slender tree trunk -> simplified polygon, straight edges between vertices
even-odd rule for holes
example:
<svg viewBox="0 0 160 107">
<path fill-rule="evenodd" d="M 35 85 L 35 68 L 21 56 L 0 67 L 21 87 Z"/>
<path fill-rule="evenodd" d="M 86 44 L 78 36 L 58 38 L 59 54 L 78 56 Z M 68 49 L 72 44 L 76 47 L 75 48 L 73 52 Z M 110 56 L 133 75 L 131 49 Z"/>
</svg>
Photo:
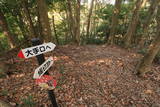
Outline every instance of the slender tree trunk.
<svg viewBox="0 0 160 107">
<path fill-rule="evenodd" d="M 72 36 L 73 42 L 79 44 L 80 42 L 80 0 L 76 0 L 74 7 L 75 7 L 75 15 L 73 16 L 72 8 L 71 4 L 71 0 L 66 0 L 67 6 L 67 14 L 68 12 L 69 21 L 70 25 L 69 23 L 70 28 L 71 32 L 70 30 Z"/>
<path fill-rule="evenodd" d="M 89 37 L 90 26 L 91 20 L 92 11 L 94 6 L 94 0 L 92 0 L 91 3 L 88 16 L 87 25 L 87 29 L 86 27 L 87 31 L 87 37 Z"/>
<path fill-rule="evenodd" d="M 40 15 L 38 11 L 38 8 L 37 11 L 37 15 L 38 19 L 37 22 L 38 20 L 37 26 L 38 24 L 38 34 L 40 39 L 43 40 L 44 38 L 42 36 L 42 25 L 40 19 Z"/>
<path fill-rule="evenodd" d="M 138 0 L 136 2 L 136 4 L 133 11 L 132 19 L 130 23 L 126 34 L 125 35 L 124 45 L 127 49 L 130 45 L 131 43 L 131 40 L 133 36 L 135 33 L 138 22 L 139 16 L 139 10 L 140 10 L 143 3 L 144 3 L 143 0 Z M 144 0 L 145 1 L 147 0 Z"/>
<path fill-rule="evenodd" d="M 118 24 L 118 18 L 120 11 L 122 0 L 116 0 L 115 7 L 113 12 L 112 19 L 111 29 L 108 41 L 109 44 L 113 44 L 114 42 L 114 38 L 116 31 L 116 27 Z"/>
<path fill-rule="evenodd" d="M 16 43 L 9 29 L 6 18 L 5 18 L 4 14 L 0 8 L 0 25 L 2 28 L 4 35 L 7 37 L 8 41 L 9 44 L 11 48 L 14 48 L 16 45 Z"/>
<path fill-rule="evenodd" d="M 54 15 L 52 16 L 52 20 L 53 28 L 54 32 L 57 44 L 59 44 L 59 41 L 57 33 L 55 24 Z"/>
<path fill-rule="evenodd" d="M 80 4 L 81 0 L 77 0 L 76 6 L 75 9 L 76 10 L 75 17 L 76 21 L 74 22 L 76 22 L 75 26 L 76 24 L 75 31 L 75 35 L 76 33 L 75 37 L 76 41 L 74 42 L 77 43 L 79 46 L 80 44 Z"/>
<path fill-rule="evenodd" d="M 136 74 L 142 75 L 149 71 L 150 71 L 152 63 L 156 55 L 160 49 L 160 29 L 159 31 L 160 25 L 160 5 L 158 10 L 157 17 L 157 31 L 155 41 L 152 43 L 151 44 L 149 48 L 149 51 L 148 52 L 141 61 L 139 65 L 138 66 L 137 71 L 138 73 Z"/>
<path fill-rule="evenodd" d="M 67 0 L 67 12 L 69 25 L 71 35 L 73 40 L 74 40 L 75 34 L 74 30 L 75 31 L 74 29 L 76 28 L 74 27 L 75 25 L 75 21 L 73 17 L 73 14 L 71 4 L 71 0 Z"/>
<path fill-rule="evenodd" d="M 43 37 L 45 41 L 50 41 L 52 37 L 50 25 L 48 15 L 48 10 L 46 5 L 45 0 L 36 0 L 39 14 L 40 16 L 40 20 L 42 28 L 42 37 Z"/>
<path fill-rule="evenodd" d="M 35 29 L 30 15 L 30 12 L 27 5 L 28 5 L 28 1 L 24 0 L 22 0 L 22 4 L 24 12 L 24 14 L 26 18 L 26 22 L 28 26 L 29 30 L 30 37 L 29 35 L 29 37 L 30 39 L 36 37 Z"/>
<path fill-rule="evenodd" d="M 144 8 L 146 6 L 146 2 L 149 0 L 143 0 L 143 2 L 141 6 L 141 8 Z M 156 0 L 156 1 L 157 1 L 158 0 Z"/>
<path fill-rule="evenodd" d="M 144 32 L 140 40 L 139 44 L 140 48 L 143 48 L 145 40 L 146 40 L 146 38 L 148 31 L 149 26 L 154 16 L 154 15 L 156 8 L 158 5 L 160 1 L 160 0 L 152 0 L 151 3 L 151 4 L 148 11 L 147 16 L 147 17 L 143 26 L 143 32 Z"/>
<path fill-rule="evenodd" d="M 66 44 L 69 40 L 71 40 L 73 36 L 72 34 L 72 31 L 70 22 L 69 13 L 67 7 L 67 5 L 65 10 L 66 14 L 66 23 L 67 21 L 66 27 L 67 31 L 65 36 L 65 40 Z"/>
<path fill-rule="evenodd" d="M 96 22 L 97 24 L 96 20 L 95 16 L 96 18 L 96 13 L 94 13 L 96 12 L 92 13 L 95 17 L 94 16 L 93 25 L 93 35 L 96 35 Z M 97 7 L 96 5 L 94 5 L 94 6 L 93 10 L 96 11 Z M 93 4 L 97 4 L 97 0 L 95 0 L 94 2 L 95 3 Z"/>
</svg>

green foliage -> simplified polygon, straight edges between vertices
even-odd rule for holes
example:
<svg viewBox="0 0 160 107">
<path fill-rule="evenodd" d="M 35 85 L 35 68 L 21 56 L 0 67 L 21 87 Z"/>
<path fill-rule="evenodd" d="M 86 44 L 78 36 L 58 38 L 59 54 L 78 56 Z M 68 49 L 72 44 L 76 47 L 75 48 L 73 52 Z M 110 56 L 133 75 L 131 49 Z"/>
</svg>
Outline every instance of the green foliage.
<svg viewBox="0 0 160 107">
<path fill-rule="evenodd" d="M 110 4 L 106 5 L 103 9 L 102 7 L 101 9 L 96 11 L 96 13 L 99 17 L 100 18 L 103 20 L 105 20 L 109 23 L 111 20 L 112 14 L 112 10 L 113 12 L 114 6 L 112 5 L 108 5 Z M 107 19 L 109 20 L 106 20 Z"/>
<path fill-rule="evenodd" d="M 87 37 L 85 36 L 86 30 L 86 26 L 81 24 L 81 43 L 84 44 L 102 44 L 106 42 L 109 36 L 109 35 L 111 28 L 112 17 L 114 6 L 115 5 L 109 4 L 102 4 L 98 2 L 96 3 L 94 7 L 93 12 L 91 19 L 90 35 Z M 68 24 L 67 13 L 66 15 L 67 9 L 66 0 L 45 0 L 47 4 L 50 15 L 51 17 L 53 13 L 55 17 L 55 23 L 56 31 L 60 45 L 64 45 L 73 42 L 70 34 L 70 30 Z M 3 11 L 7 20 L 8 25 L 11 32 L 17 43 L 18 44 L 23 42 L 24 41 L 24 37 L 20 28 L 18 16 L 16 12 L 20 11 L 19 12 L 22 16 L 22 20 L 26 23 L 25 17 L 22 5 L 21 0 L 1 0 L 0 3 L 0 7 Z M 130 0 L 132 1 L 125 1 L 121 4 L 121 8 L 119 17 L 118 18 L 119 22 L 117 26 L 117 30 L 116 35 L 123 35 L 121 36 L 117 36 L 116 39 L 116 44 L 121 44 L 124 36 L 127 30 L 132 17 L 133 8 L 135 5 L 135 0 Z M 34 25 L 36 29 L 36 31 L 40 31 L 39 23 L 37 19 L 38 15 L 37 10 L 37 6 L 35 0 L 28 0 L 28 2 L 27 6 L 30 12 L 31 17 Z M 143 25 L 148 14 L 148 10 L 149 6 L 140 10 L 140 14 L 139 23 L 136 29 L 136 33 L 134 37 L 139 38 L 144 34 L 143 29 Z M 83 22 L 83 24 L 87 21 L 88 12 L 89 10 L 86 3 L 86 5 L 81 5 L 81 22 Z M 1 29 L 0 31 L 0 51 L 7 50 L 9 46 L 8 47 L 7 39 L 3 36 L 1 36 L 2 34 Z M 148 38 L 155 38 L 152 36 L 155 32 L 155 29 L 156 23 L 153 19 L 148 31 L 149 33 Z M 29 36 L 28 31 L 28 27 L 24 25 L 24 32 L 25 32 L 27 36 Z M 75 1 L 76 0 L 72 1 L 71 0 L 72 10 L 75 10 Z M 50 18 L 51 29 L 52 27 L 52 33 L 55 39 L 52 23 L 52 21 Z M 149 44 L 151 40 L 147 40 L 146 45 L 150 45 Z M 74 16 L 75 15 L 75 11 L 72 11 Z M 83 26 L 83 30 L 82 32 L 82 28 Z"/>
<path fill-rule="evenodd" d="M 117 26 L 117 34 L 122 34 L 123 36 L 126 32 L 128 28 L 128 26 L 132 16 L 132 10 L 131 12 L 132 8 L 132 3 L 128 4 L 122 4 L 121 6 L 121 10 L 118 18 L 119 20 L 119 24 Z"/>
<path fill-rule="evenodd" d="M 111 28 L 112 15 L 114 7 L 113 5 L 107 5 L 103 8 L 100 8 L 102 9 L 96 11 L 97 16 L 99 20 L 103 20 L 100 22 L 99 21 L 99 25 L 96 29 L 96 32 L 92 38 L 87 39 L 87 43 L 91 43 L 92 45 L 92 43 L 99 44 L 105 43 L 107 40 L 108 39 Z M 122 36 L 117 36 L 116 40 L 120 42 L 117 42 L 117 44 L 121 44 L 122 40 L 122 37 L 126 32 L 132 15 L 131 12 L 132 7 L 133 3 L 128 3 L 130 4 L 122 4 L 120 14 L 118 18 L 119 20 L 119 24 L 117 26 L 117 30 L 116 35 L 120 35 L 121 34 Z"/>
<path fill-rule="evenodd" d="M 86 44 L 97 44 L 98 45 L 106 43 L 105 42 L 103 38 L 97 38 L 99 37 L 95 38 L 97 37 L 93 37 L 86 39 Z"/>
<path fill-rule="evenodd" d="M 63 71 L 65 71 L 64 69 L 64 65 L 60 65 L 59 70 L 60 73 L 62 74 L 66 73 Z"/>
<path fill-rule="evenodd" d="M 0 95 L 5 96 L 9 95 L 8 94 L 8 90 L 2 90 L 0 94 Z"/>
<path fill-rule="evenodd" d="M 0 78 L 6 77 L 6 74 L 4 70 L 0 68 Z"/>
<path fill-rule="evenodd" d="M 9 49 L 9 47 L 7 39 L 4 35 L 0 33 L 0 52 L 4 52 L 4 51 Z"/>
<path fill-rule="evenodd" d="M 146 54 L 147 50 L 146 48 L 141 48 L 143 49 L 138 50 L 138 53 L 144 55 Z"/>
<path fill-rule="evenodd" d="M 58 45 L 63 45 L 67 43 L 69 41 L 66 41 L 66 35 L 67 37 L 66 32 L 68 32 L 68 31 L 66 23 L 67 23 L 63 15 L 62 18 L 63 20 L 60 21 L 60 23 L 57 23 L 56 26 L 57 33 L 59 41 L 60 44 Z"/>
<path fill-rule="evenodd" d="M 22 106 L 27 107 L 34 107 L 36 103 L 33 101 L 33 97 L 32 96 L 28 96 L 27 98 L 22 99 L 23 103 Z"/>
<path fill-rule="evenodd" d="M 56 89 L 61 89 L 63 87 L 59 86 L 56 86 Z"/>
</svg>

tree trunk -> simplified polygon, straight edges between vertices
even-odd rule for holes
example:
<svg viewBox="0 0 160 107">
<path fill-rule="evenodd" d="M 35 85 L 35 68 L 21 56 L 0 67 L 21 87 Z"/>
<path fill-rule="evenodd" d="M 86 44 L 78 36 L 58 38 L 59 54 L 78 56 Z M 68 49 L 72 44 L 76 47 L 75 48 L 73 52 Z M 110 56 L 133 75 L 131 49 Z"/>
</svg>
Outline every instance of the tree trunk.
<svg viewBox="0 0 160 107">
<path fill-rule="evenodd" d="M 28 1 L 24 0 L 22 0 L 22 5 L 24 10 L 24 14 L 26 18 L 26 22 L 28 26 L 29 30 L 30 37 L 29 35 L 29 37 L 30 39 L 36 37 L 35 29 L 30 15 L 30 12 L 27 5 L 28 5 Z"/>
<path fill-rule="evenodd" d="M 74 28 L 75 24 L 75 21 L 73 17 L 73 14 L 71 4 L 71 0 L 67 0 L 67 9 L 66 13 L 67 11 L 68 21 L 70 23 L 68 23 L 70 31 L 70 33 L 72 37 L 73 41 L 74 40 L 75 34 L 75 29 L 74 31 L 75 27 Z"/>
<path fill-rule="evenodd" d="M 95 17 L 93 20 L 93 35 L 97 35 L 96 32 L 96 28 L 97 26 L 96 25 L 97 21 Z M 97 9 L 97 5 L 94 5 L 94 6 L 93 10 L 96 11 Z M 96 13 L 94 13 L 96 12 L 92 13 L 96 18 Z M 95 0 L 94 3 L 95 4 L 97 4 L 97 0 Z"/>
<path fill-rule="evenodd" d="M 40 15 L 38 11 L 38 9 L 36 9 L 37 13 L 38 21 L 37 19 L 37 24 L 38 34 L 40 39 L 43 40 L 42 35 L 42 25 L 40 19 Z"/>
<path fill-rule="evenodd" d="M 89 37 L 90 25 L 92 12 L 94 4 L 94 0 L 92 0 L 91 3 L 91 5 L 89 11 L 87 23 L 87 29 L 86 27 L 87 31 L 87 35 L 86 33 L 87 37 Z"/>
<path fill-rule="evenodd" d="M 57 33 L 55 24 L 54 15 L 52 16 L 52 20 L 53 28 L 54 32 L 57 44 L 59 44 L 59 41 Z"/>
<path fill-rule="evenodd" d="M 113 44 L 114 42 L 114 38 L 116 31 L 116 27 L 118 24 L 118 18 L 120 11 L 122 0 L 116 0 L 115 7 L 113 12 L 112 19 L 111 29 L 108 41 L 109 44 Z"/>
<path fill-rule="evenodd" d="M 74 8 L 75 12 L 74 11 L 75 15 L 73 15 L 71 3 L 71 0 L 66 0 L 67 6 L 67 13 L 69 18 L 68 18 L 70 30 L 72 31 L 70 31 L 72 36 L 73 42 L 79 44 L 80 42 L 80 0 L 76 0 L 75 5 L 74 4 L 75 10 Z"/>
<path fill-rule="evenodd" d="M 66 28 L 67 30 L 65 36 L 65 40 L 66 44 L 69 40 L 73 39 L 71 38 L 73 37 L 71 28 L 70 23 L 69 13 L 67 9 L 68 8 L 65 9 L 66 15 L 66 23 L 67 21 Z M 66 7 L 67 7 L 67 6 L 66 5 Z"/>
<path fill-rule="evenodd" d="M 143 48 L 145 40 L 146 40 L 146 38 L 148 31 L 149 26 L 154 16 L 154 15 L 156 8 L 158 5 L 160 1 L 160 0 L 155 0 L 151 1 L 151 4 L 148 11 L 147 16 L 147 17 L 143 26 L 143 32 L 144 32 L 140 40 L 139 44 L 140 48 Z"/>
<path fill-rule="evenodd" d="M 50 25 L 48 15 L 48 10 L 46 5 L 45 0 L 36 0 L 39 14 L 40 16 L 40 21 L 42 29 L 42 38 L 46 41 L 50 41 L 52 37 Z"/>
<path fill-rule="evenodd" d="M 156 55 L 160 49 L 160 29 L 159 31 L 160 25 L 160 5 L 158 10 L 157 17 L 157 31 L 155 41 L 150 45 L 148 53 L 146 54 L 138 66 L 137 71 L 137 73 L 138 75 L 142 75 L 149 71 L 150 71 L 152 63 Z"/>
<path fill-rule="evenodd" d="M 0 8 L 0 25 L 2 28 L 4 35 L 6 36 L 10 47 L 13 48 L 16 46 L 16 43 L 9 29 L 6 18 L 5 18 L 4 14 Z"/>
<path fill-rule="evenodd" d="M 139 16 L 139 10 L 140 10 L 143 3 L 144 3 L 143 0 L 138 0 L 136 2 L 136 4 L 133 11 L 132 19 L 130 23 L 126 34 L 125 33 L 124 45 L 127 49 L 130 45 L 131 43 L 131 40 L 134 34 L 135 34 L 136 28 L 138 22 Z M 144 0 L 145 1 L 147 0 Z"/>
<path fill-rule="evenodd" d="M 141 6 L 141 8 L 144 8 L 146 6 L 146 2 L 149 0 L 143 0 L 143 2 Z M 155 0 L 157 1 L 159 0 Z"/>
<path fill-rule="evenodd" d="M 76 21 L 74 22 L 76 22 L 75 26 L 76 24 L 75 31 L 75 35 L 76 33 L 75 38 L 75 44 L 76 42 L 79 46 L 80 44 L 80 4 L 81 0 L 77 0 L 77 2 L 75 8 L 75 17 Z"/>
</svg>

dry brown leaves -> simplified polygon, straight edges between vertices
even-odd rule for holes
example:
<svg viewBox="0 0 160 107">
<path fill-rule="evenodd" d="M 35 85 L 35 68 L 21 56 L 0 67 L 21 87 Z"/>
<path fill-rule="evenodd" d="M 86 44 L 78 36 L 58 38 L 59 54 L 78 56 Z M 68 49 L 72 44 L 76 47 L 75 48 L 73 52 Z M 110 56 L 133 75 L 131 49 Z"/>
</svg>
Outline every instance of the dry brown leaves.
<svg viewBox="0 0 160 107">
<path fill-rule="evenodd" d="M 56 78 L 58 82 L 58 87 L 53 91 L 55 92 L 58 104 L 62 107 L 119 107 L 123 106 L 130 107 L 128 106 L 137 107 L 143 107 L 160 106 L 160 89 L 159 85 L 160 79 L 160 66 L 156 65 L 153 68 L 154 73 L 148 74 L 147 78 L 141 78 L 137 77 L 134 73 L 135 66 L 140 57 L 141 56 L 133 52 L 128 52 L 125 50 L 118 47 L 112 46 L 103 46 L 89 45 L 87 46 L 82 46 L 78 47 L 74 46 L 65 46 L 57 48 L 53 53 L 49 53 L 45 56 L 54 56 L 55 61 L 53 67 L 49 70 L 50 74 Z M 27 59 L 21 59 L 15 58 L 14 66 L 10 70 L 14 73 L 7 78 L 0 79 L 0 88 L 1 94 L 4 90 L 8 91 L 6 95 L 1 95 L 0 98 L 5 101 L 19 104 L 23 104 L 23 99 L 29 96 L 33 96 L 33 100 L 36 104 L 33 106 L 38 107 L 49 107 L 51 104 L 47 96 L 47 92 L 35 85 L 33 78 L 34 69 L 39 66 L 38 65 L 35 58 Z"/>
</svg>

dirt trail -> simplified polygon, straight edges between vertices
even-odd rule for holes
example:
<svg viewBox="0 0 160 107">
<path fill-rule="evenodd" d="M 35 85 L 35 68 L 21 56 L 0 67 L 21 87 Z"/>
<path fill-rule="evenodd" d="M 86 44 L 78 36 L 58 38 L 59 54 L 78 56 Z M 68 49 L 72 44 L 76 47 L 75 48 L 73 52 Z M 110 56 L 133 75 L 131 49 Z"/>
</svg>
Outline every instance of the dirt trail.
<svg viewBox="0 0 160 107">
<path fill-rule="evenodd" d="M 140 57 L 138 54 L 131 52 L 125 50 L 118 47 L 112 46 L 103 46 L 89 45 L 87 46 L 82 46 L 78 47 L 74 46 L 67 46 L 59 47 L 52 53 L 45 55 L 48 56 L 53 55 L 55 60 L 54 66 L 49 72 L 54 75 L 58 82 L 58 86 L 55 90 L 57 100 L 61 107 L 66 107 L 160 107 L 160 71 L 160 66 L 156 65 L 151 69 L 155 72 L 147 75 L 148 78 L 141 78 L 137 77 L 134 73 L 135 66 Z M 31 95 L 36 103 L 35 107 L 45 106 L 49 106 L 50 102 L 45 91 L 35 85 L 34 81 L 32 78 L 34 69 L 38 66 L 35 57 L 31 59 L 25 60 L 15 59 L 16 63 L 13 70 L 15 73 L 8 78 L 0 79 L 0 88 L 1 92 L 5 90 L 8 91 L 7 95 L 1 95 L 0 98 L 5 101 L 22 103 L 22 99 L 30 95 Z"/>
</svg>

